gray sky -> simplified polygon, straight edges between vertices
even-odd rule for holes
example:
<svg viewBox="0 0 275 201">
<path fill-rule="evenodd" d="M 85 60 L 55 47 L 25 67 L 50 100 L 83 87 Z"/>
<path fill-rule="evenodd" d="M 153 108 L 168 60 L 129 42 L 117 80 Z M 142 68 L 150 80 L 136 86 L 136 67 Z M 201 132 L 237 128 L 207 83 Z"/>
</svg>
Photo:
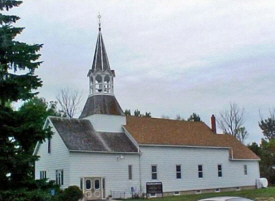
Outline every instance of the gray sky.
<svg viewBox="0 0 275 201">
<path fill-rule="evenodd" d="M 265 118 L 274 106 L 275 46 L 275 1 L 209 1 L 205 0 L 197 1 L 147 1 L 134 1 L 46 0 L 27 0 L 19 7 L 9 12 L 19 15 L 21 19 L 16 25 L 27 27 L 17 40 L 29 43 L 44 43 L 41 59 L 44 63 L 36 73 L 42 78 L 44 84 L 40 90 L 40 96 L 45 97 L 48 101 L 54 100 L 59 90 L 66 87 L 83 92 L 82 108 L 88 95 L 88 83 L 87 72 L 91 67 L 98 31 L 98 23 L 97 14 L 101 13 L 102 32 L 111 68 L 116 71 L 115 86 L 115 94 L 122 108 L 134 110 L 138 108 L 142 112 L 151 112 L 153 117 L 160 117 L 164 115 L 175 118 L 178 114 L 187 119 L 193 111 L 200 115 L 203 121 L 209 125 L 212 113 L 219 117 L 219 112 L 229 107 L 230 102 L 237 103 L 239 107 L 245 107 L 245 126 L 250 135 L 246 142 L 260 141 L 263 136 L 258 126 L 259 117 L 259 109 Z"/>
</svg>

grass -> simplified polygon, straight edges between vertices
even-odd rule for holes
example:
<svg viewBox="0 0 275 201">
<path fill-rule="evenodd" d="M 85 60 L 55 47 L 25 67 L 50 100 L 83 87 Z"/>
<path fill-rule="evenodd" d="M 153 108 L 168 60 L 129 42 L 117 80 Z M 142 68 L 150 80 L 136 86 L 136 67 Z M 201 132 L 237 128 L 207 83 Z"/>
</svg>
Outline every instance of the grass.
<svg viewBox="0 0 275 201">
<path fill-rule="evenodd" d="M 275 201 L 275 187 L 268 187 L 270 188 L 261 189 L 249 190 L 245 190 L 230 192 L 210 193 L 191 195 L 186 195 L 169 197 L 159 198 L 152 198 L 148 200 L 152 201 L 197 201 L 197 200 L 211 197 L 224 196 L 236 196 L 248 198 L 253 200 L 262 201 Z M 144 199 L 134 199 L 137 201 L 144 201 Z"/>
</svg>

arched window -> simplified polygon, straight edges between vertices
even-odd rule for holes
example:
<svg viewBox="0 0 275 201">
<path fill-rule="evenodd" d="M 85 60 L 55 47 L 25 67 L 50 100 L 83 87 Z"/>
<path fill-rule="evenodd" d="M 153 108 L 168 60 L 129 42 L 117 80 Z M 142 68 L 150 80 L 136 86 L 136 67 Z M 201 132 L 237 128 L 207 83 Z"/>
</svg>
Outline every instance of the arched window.
<svg viewBox="0 0 275 201">
<path fill-rule="evenodd" d="M 93 88 L 94 82 L 93 81 L 93 77 L 91 75 L 90 80 L 90 94 L 93 93 L 94 93 Z"/>
<path fill-rule="evenodd" d="M 95 79 L 95 92 L 100 93 L 101 93 L 103 88 L 102 83 L 102 79 L 101 75 L 97 75 Z"/>
<path fill-rule="evenodd" d="M 110 86 L 111 88 L 110 83 L 110 78 L 107 74 L 104 78 L 104 93 L 110 93 Z"/>
</svg>

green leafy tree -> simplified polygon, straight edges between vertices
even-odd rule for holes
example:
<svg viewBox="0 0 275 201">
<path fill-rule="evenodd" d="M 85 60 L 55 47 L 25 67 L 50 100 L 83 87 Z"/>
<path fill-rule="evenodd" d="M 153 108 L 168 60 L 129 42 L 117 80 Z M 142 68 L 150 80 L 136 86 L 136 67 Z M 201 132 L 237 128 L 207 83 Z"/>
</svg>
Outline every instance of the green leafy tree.
<svg viewBox="0 0 275 201">
<path fill-rule="evenodd" d="M 41 44 L 30 45 L 15 40 L 15 37 L 24 30 L 20 27 L 14 27 L 13 25 L 20 17 L 12 15 L 5 15 L 0 13 L 0 89 L 1 93 L 0 100 L 0 182 L 0 190 L 21 188 L 22 186 L 27 187 L 29 182 L 34 181 L 31 172 L 30 174 L 31 165 L 37 158 L 31 155 L 35 141 L 42 141 L 50 134 L 49 130 L 42 130 L 42 126 L 37 127 L 38 123 L 42 118 L 38 120 L 33 116 L 37 110 L 33 108 L 34 112 L 29 113 L 27 107 L 22 107 L 20 111 L 16 111 L 10 106 L 12 102 L 20 100 L 26 101 L 31 99 L 37 94 L 36 90 L 42 86 L 42 81 L 34 72 L 42 62 L 38 61 L 40 55 L 38 52 L 42 46 Z M 20 5 L 23 1 L 9 0 L 0 0 L 0 11 L 7 11 L 12 8 Z"/>
<path fill-rule="evenodd" d="M 255 142 L 248 146 L 253 152 L 261 158 L 260 163 L 259 161 L 260 171 L 260 177 L 263 177 L 268 179 L 269 183 L 274 184 L 275 184 L 275 173 L 274 169 L 275 161 L 275 139 L 272 139 L 268 141 L 262 139 L 261 144 L 259 145 L 256 143 Z"/>
<path fill-rule="evenodd" d="M 151 113 L 149 112 L 145 112 L 145 114 L 143 114 L 139 111 L 141 110 L 136 109 L 134 112 L 133 116 L 142 117 L 150 117 L 151 119 Z M 132 116 L 131 111 L 130 109 L 126 109 L 124 112 L 126 116 Z"/>
<path fill-rule="evenodd" d="M 151 113 L 149 112 L 145 112 L 144 117 L 151 117 Z"/>
<path fill-rule="evenodd" d="M 271 111 L 270 112 L 270 117 L 269 117 L 266 119 L 261 118 L 261 121 L 259 122 L 259 126 L 262 130 L 263 134 L 264 135 L 266 139 L 270 140 L 271 139 L 275 139 L 275 110 Z"/>
<path fill-rule="evenodd" d="M 200 122 L 201 120 L 200 116 L 198 114 L 194 113 L 190 115 L 190 117 L 186 120 L 189 121 Z"/>
<path fill-rule="evenodd" d="M 124 113 L 125 113 L 126 116 L 131 116 L 131 110 L 129 109 L 130 110 L 126 109 Z"/>
<path fill-rule="evenodd" d="M 140 117 L 141 115 L 141 113 L 137 108 L 134 112 L 134 116 Z"/>
</svg>

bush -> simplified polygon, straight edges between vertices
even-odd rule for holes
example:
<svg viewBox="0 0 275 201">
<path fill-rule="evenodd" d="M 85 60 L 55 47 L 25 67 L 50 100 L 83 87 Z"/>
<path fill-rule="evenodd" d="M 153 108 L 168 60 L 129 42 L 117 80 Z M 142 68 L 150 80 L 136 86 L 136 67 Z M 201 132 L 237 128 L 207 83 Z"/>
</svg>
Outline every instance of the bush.
<svg viewBox="0 0 275 201">
<path fill-rule="evenodd" d="M 78 201 L 78 200 L 83 198 L 83 194 L 81 190 L 80 191 L 79 187 L 75 186 L 70 186 L 64 190 L 64 192 L 59 195 L 59 201 Z"/>
<path fill-rule="evenodd" d="M 40 201 L 51 200 L 51 197 L 49 193 L 41 190 L 34 190 L 28 191 L 25 189 L 16 189 L 18 190 L 13 190 L 1 191 L 0 194 L 0 200 L 11 201 Z"/>
</svg>

